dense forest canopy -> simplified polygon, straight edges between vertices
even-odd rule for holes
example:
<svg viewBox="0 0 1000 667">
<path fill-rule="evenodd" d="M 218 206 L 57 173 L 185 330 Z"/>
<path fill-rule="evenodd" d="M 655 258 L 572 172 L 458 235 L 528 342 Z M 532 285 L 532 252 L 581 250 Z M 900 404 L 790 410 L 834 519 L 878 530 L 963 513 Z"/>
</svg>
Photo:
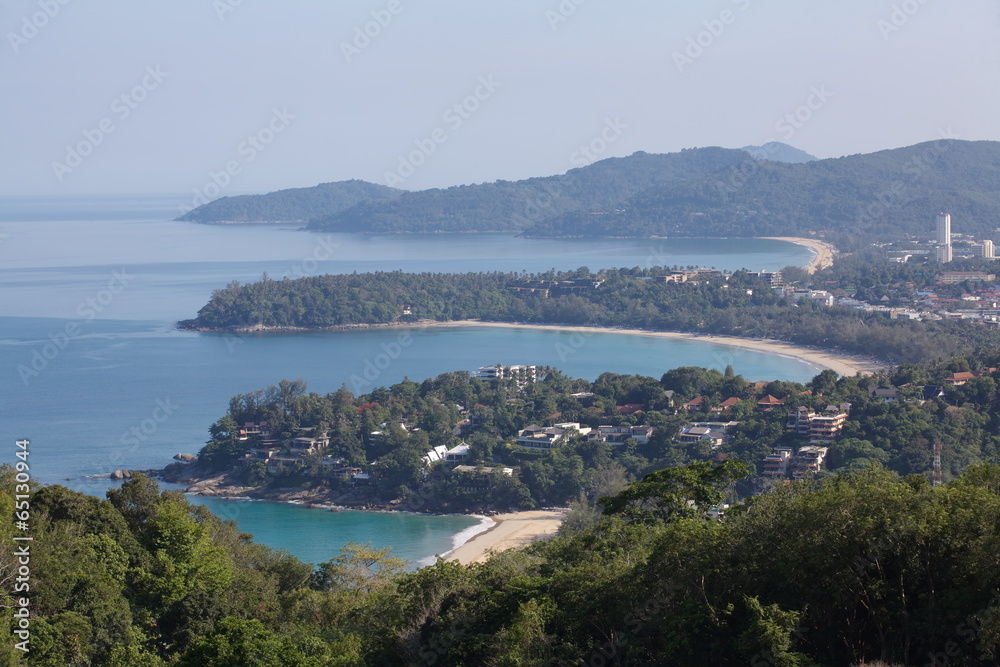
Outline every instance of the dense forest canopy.
<svg viewBox="0 0 1000 667">
<path fill-rule="evenodd" d="M 484 321 L 607 326 L 717 334 L 774 339 L 875 356 L 894 363 L 929 361 L 972 352 L 1000 344 L 1000 332 L 969 321 L 930 321 L 890 320 L 886 314 L 815 305 L 809 300 L 784 299 L 766 283 L 743 271 L 727 276 L 706 273 L 684 283 L 664 282 L 668 267 L 551 272 L 541 274 L 491 273 L 462 274 L 383 272 L 236 283 L 214 293 L 195 319 L 181 324 L 186 327 L 225 330 L 251 330 L 257 328 L 315 328 L 351 325 L 415 323 L 422 319 L 441 321 L 479 319 Z M 815 284 L 838 283 L 856 288 L 860 296 L 896 298 L 903 288 L 911 293 L 936 280 L 936 270 L 925 265 L 898 264 L 869 253 L 842 262 L 810 278 Z"/>
<path fill-rule="evenodd" d="M 800 236 L 823 231 L 843 249 L 861 247 L 873 240 L 931 236 L 933 217 L 941 209 L 952 213 L 957 231 L 981 236 L 992 233 L 1000 216 L 1000 143 L 943 139 L 900 149 L 791 164 L 769 159 L 756 159 L 740 149 L 700 148 L 664 155 L 638 153 L 628 157 L 603 160 L 560 176 L 413 192 L 391 200 L 361 202 L 355 207 L 311 221 L 310 230 L 375 233 L 449 231 L 516 231 L 532 237 L 621 237 L 678 236 L 698 237 Z"/>
<path fill-rule="evenodd" d="M 401 503 L 411 509 L 451 512 L 524 509 L 578 502 L 593 506 L 597 499 L 658 470 L 724 458 L 745 463 L 751 474 L 738 491 L 744 495 L 764 487 L 763 460 L 777 446 L 797 449 L 807 442 L 786 426 L 786 415 L 802 407 L 821 412 L 829 405 L 848 405 L 849 414 L 819 476 L 847 472 L 878 463 L 901 475 L 928 475 L 932 467 L 933 443 L 940 443 L 943 479 L 950 480 L 970 466 L 983 461 L 1000 462 L 1000 400 L 998 388 L 1000 356 L 957 358 L 929 366 L 905 365 L 869 376 L 841 377 L 824 370 L 806 384 L 774 380 L 754 383 L 727 369 L 683 367 L 666 371 L 660 378 L 604 373 L 593 382 L 569 378 L 555 368 L 543 369 L 543 379 L 521 386 L 514 381 L 486 381 L 464 372 L 446 373 L 419 383 L 405 380 L 390 387 L 375 387 L 361 376 L 350 377 L 350 385 L 325 395 L 309 392 L 302 381 L 288 381 L 232 397 L 228 411 L 209 430 L 211 438 L 199 453 L 196 467 L 174 464 L 198 479 L 228 473 L 230 484 L 262 489 L 309 488 L 335 504 Z M 279 443 L 302 433 L 328 435 L 330 444 L 318 455 L 304 457 L 270 475 L 252 454 L 262 444 L 258 437 L 240 437 L 240 429 L 247 423 L 268 423 L 272 442 Z M 651 437 L 610 445 L 575 434 L 548 450 L 527 449 L 516 442 L 522 428 L 570 422 L 591 428 L 653 426 Z M 679 440 L 680 430 L 693 422 L 735 421 L 723 443 Z M 453 462 L 432 463 L 423 457 L 433 447 L 451 448 L 465 442 L 470 450 L 464 465 L 484 468 L 484 472 L 455 474 Z M 334 460 L 368 474 L 371 482 L 360 488 L 328 462 Z M 960 386 L 949 386 L 945 379 L 955 371 L 974 371 L 980 375 Z M 757 402 L 767 395 L 783 402 L 778 409 L 762 409 Z M 877 389 L 895 389 L 893 400 L 885 401 L 875 393 Z M 702 399 L 697 410 L 683 407 L 694 398 Z M 927 397 L 926 384 L 940 389 Z"/>
<path fill-rule="evenodd" d="M 631 198 L 619 211 L 595 217 L 584 208 L 551 217 L 523 231 L 530 236 L 801 236 L 822 231 L 842 250 L 860 248 L 873 241 L 931 237 L 934 215 L 941 210 L 951 212 L 957 232 L 990 238 L 1000 219 L 1000 143 L 983 141 L 970 142 L 944 139 L 904 148 L 797 164 L 786 164 L 770 161 L 753 161 L 728 170 L 653 187 Z"/>
<path fill-rule="evenodd" d="M 607 512 L 592 525 L 470 567 L 443 561 L 410 573 L 386 551 L 350 544 L 321 564 L 311 565 L 263 546 L 175 492 L 159 493 L 155 483 L 140 476 L 99 500 L 58 486 L 35 488 L 30 499 L 34 514 L 29 653 L 17 649 L 16 620 L 4 613 L 0 660 L 3 664 L 230 667 L 307 667 L 327 665 L 788 665 L 995 665 L 1000 653 L 1000 467 L 976 466 L 946 486 L 933 487 L 922 478 L 899 477 L 876 466 L 824 480 L 790 483 L 729 509 L 720 521 L 708 521 L 699 514 L 740 472 L 738 466 L 691 465 L 646 479 L 604 502 Z M 10 521 L 1 526 L 0 571 L 8 582 L 16 569 Z M 15 478 L 10 467 L 0 471 L 0 507 L 13 511 Z M 637 504 L 658 511 L 635 514 Z M 3 605 L 14 603 L 5 586 Z"/>
<path fill-rule="evenodd" d="M 741 149 L 697 148 L 669 154 L 636 153 L 627 157 L 600 160 L 561 175 L 407 192 L 356 180 L 259 195 L 221 198 L 191 211 L 180 220 L 211 221 L 310 220 L 308 228 L 315 231 L 366 233 L 487 232 L 506 231 L 541 237 L 635 237 L 668 236 L 702 237 L 797 236 L 823 232 L 842 249 L 861 248 L 872 241 L 931 236 L 934 215 L 943 209 L 953 214 L 956 232 L 985 236 L 992 233 L 1000 219 L 1000 143 L 943 138 L 909 147 L 821 160 L 779 144 Z"/>
</svg>

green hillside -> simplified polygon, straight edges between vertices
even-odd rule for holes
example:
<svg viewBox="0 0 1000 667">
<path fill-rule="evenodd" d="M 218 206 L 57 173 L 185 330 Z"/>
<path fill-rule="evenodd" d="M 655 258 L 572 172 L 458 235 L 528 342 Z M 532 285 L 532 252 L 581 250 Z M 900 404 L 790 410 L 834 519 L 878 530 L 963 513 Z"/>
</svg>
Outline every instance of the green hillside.
<svg viewBox="0 0 1000 667">
<path fill-rule="evenodd" d="M 806 235 L 809 231 L 825 232 L 848 247 L 857 242 L 903 237 L 907 234 L 926 237 L 931 233 L 934 215 L 940 210 L 952 213 L 955 232 L 990 235 L 1000 222 L 1000 143 L 944 140 L 904 148 L 797 164 L 757 161 L 729 170 L 648 189 L 630 200 L 624 211 L 601 216 L 572 212 L 550 218 L 524 231 L 528 236 L 743 236 Z"/>
<path fill-rule="evenodd" d="M 358 180 L 351 180 L 321 184 L 313 187 L 288 189 L 261 195 L 245 195 L 220 198 L 194 209 L 176 220 L 212 223 L 303 222 L 314 217 L 349 208 L 363 201 L 396 197 L 399 190 Z"/>
<path fill-rule="evenodd" d="M 405 193 L 396 199 L 363 202 L 352 208 L 310 221 L 309 229 L 319 231 L 379 233 L 408 232 L 521 231 L 551 217 L 570 211 L 586 212 L 611 210 L 624 205 L 630 198 L 651 187 L 715 173 L 754 161 L 744 151 L 718 148 L 701 148 L 661 155 L 639 152 L 625 158 L 611 158 L 556 176 L 470 185 Z"/>
</svg>

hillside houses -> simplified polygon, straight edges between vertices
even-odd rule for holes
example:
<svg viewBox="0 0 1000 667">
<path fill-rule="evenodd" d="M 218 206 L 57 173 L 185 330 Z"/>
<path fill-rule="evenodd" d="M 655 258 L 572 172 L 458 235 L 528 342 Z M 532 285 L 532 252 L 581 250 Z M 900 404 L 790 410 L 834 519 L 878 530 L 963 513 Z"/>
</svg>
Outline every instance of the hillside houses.
<svg viewBox="0 0 1000 667">
<path fill-rule="evenodd" d="M 585 435 L 591 433 L 591 428 L 582 426 L 578 423 L 559 423 L 547 428 L 533 424 L 519 431 L 516 443 L 520 446 L 535 449 L 549 449 L 561 445 L 564 440 L 574 433 Z"/>
<path fill-rule="evenodd" d="M 638 444 L 642 445 L 647 444 L 654 430 L 653 427 L 643 425 L 641 426 L 619 426 L 601 425 L 591 431 L 587 436 L 587 440 L 592 441 L 598 441 L 615 446 L 619 446 L 629 439 L 634 439 Z"/>
<path fill-rule="evenodd" d="M 849 414 L 850 405 L 845 403 L 838 406 L 829 405 L 822 411 L 818 413 L 806 407 L 800 407 L 794 411 L 789 411 L 786 415 L 786 429 L 795 431 L 799 436 L 809 438 L 810 444 L 826 443 L 835 439 L 840 433 Z"/>
<path fill-rule="evenodd" d="M 705 441 L 714 449 L 720 447 L 728 440 L 728 430 L 740 423 L 738 421 L 716 422 L 694 422 L 683 428 L 675 437 L 677 441 L 688 444 Z"/>
</svg>

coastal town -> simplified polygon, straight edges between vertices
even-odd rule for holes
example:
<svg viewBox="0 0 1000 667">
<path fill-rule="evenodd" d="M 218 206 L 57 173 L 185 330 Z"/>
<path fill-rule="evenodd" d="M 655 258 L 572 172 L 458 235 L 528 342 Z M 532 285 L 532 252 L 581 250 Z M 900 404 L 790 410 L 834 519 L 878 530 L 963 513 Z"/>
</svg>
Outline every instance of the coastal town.
<svg viewBox="0 0 1000 667">
<path fill-rule="evenodd" d="M 958 401 L 970 383 L 990 382 L 994 367 L 941 374 L 938 382 L 913 382 L 885 371 L 843 379 L 828 369 L 806 385 L 777 381 L 747 381 L 730 373 L 701 369 L 675 369 L 658 381 L 631 376 L 607 380 L 633 388 L 610 391 L 606 382 L 551 385 L 560 372 L 535 366 L 499 364 L 447 376 L 448 391 L 425 382 L 422 402 L 400 401 L 401 385 L 381 393 L 351 398 L 350 415 L 361 432 L 351 436 L 341 426 L 333 439 L 329 425 L 305 426 L 280 414 L 281 426 L 266 420 L 236 422 L 231 414 L 216 427 L 218 435 L 201 453 L 202 462 L 189 455 L 163 472 L 166 480 L 190 482 L 190 492 L 229 497 L 247 496 L 298 502 L 321 507 L 358 507 L 430 511 L 499 512 L 564 503 L 586 487 L 539 485 L 541 475 L 559 474 L 550 462 L 585 452 L 608 461 L 642 461 L 666 456 L 720 462 L 736 456 L 752 466 L 757 491 L 784 480 L 811 478 L 850 464 L 852 454 L 836 450 L 845 430 L 855 439 L 865 430 L 863 414 L 896 404 L 919 406 L 937 401 Z M 448 403 L 450 395 L 476 396 L 475 404 Z M 501 404 L 512 420 L 498 429 L 497 409 Z M 344 438 L 358 437 L 361 448 L 345 448 Z M 222 447 L 231 454 L 220 460 Z"/>
</svg>

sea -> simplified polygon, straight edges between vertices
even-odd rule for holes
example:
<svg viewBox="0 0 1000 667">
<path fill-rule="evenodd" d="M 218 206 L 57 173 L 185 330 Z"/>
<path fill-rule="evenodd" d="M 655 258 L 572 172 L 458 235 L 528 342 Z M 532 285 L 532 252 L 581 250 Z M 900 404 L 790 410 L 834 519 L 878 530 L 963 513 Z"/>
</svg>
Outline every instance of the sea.
<svg viewBox="0 0 1000 667">
<path fill-rule="evenodd" d="M 821 369 L 795 358 L 697 341 L 660 339 L 641 335 L 482 327 L 437 327 L 339 332 L 228 334 L 179 331 L 175 322 L 193 317 L 215 290 L 237 281 L 368 271 L 455 272 L 663 266 L 704 266 L 725 269 L 774 270 L 811 261 L 811 250 L 788 242 L 760 239 L 525 239 L 508 234 L 349 235 L 305 232 L 300 225 L 208 225 L 174 221 L 184 195 L 60 197 L 0 197 L 0 458 L 13 463 L 17 439 L 29 438 L 32 478 L 100 496 L 115 483 L 106 476 L 113 470 L 162 468 L 178 453 L 196 453 L 208 437 L 208 427 L 224 414 L 231 396 L 286 379 L 305 379 L 311 392 L 330 393 L 345 385 L 357 395 L 407 378 L 418 381 L 447 371 L 470 370 L 494 363 L 552 365 L 575 377 L 594 379 L 604 371 L 656 376 L 683 364 L 735 370 L 749 379 L 809 380 Z M 331 559 L 348 541 L 393 547 L 393 553 L 413 564 L 430 563 L 491 523 L 479 517 L 322 510 L 292 504 L 192 497 L 263 542 L 316 564 Z"/>
</svg>

